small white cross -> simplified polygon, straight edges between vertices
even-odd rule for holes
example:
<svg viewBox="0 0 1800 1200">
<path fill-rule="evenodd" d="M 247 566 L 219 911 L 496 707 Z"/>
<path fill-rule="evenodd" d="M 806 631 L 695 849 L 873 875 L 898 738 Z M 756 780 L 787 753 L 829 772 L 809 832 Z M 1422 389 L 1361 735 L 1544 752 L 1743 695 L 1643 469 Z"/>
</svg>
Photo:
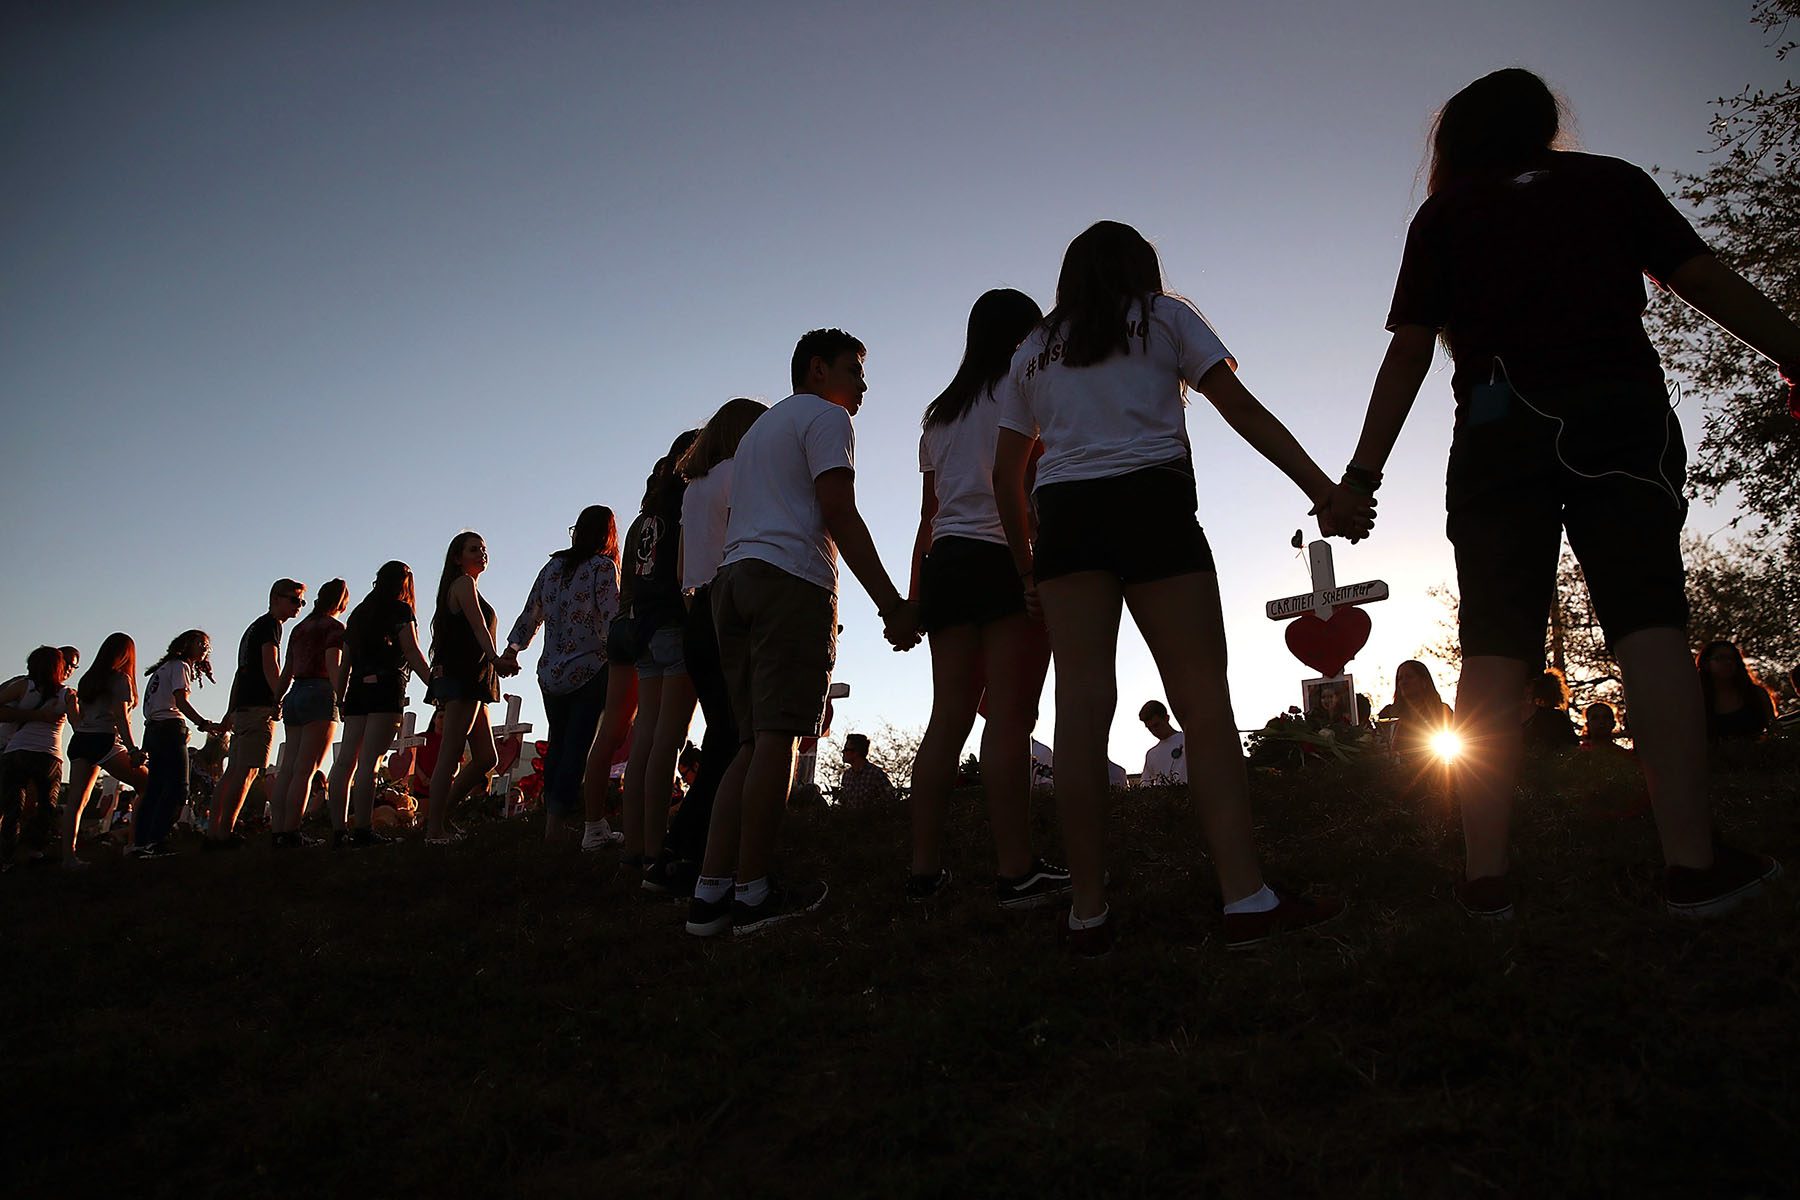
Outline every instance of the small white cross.
<svg viewBox="0 0 1800 1200">
<path fill-rule="evenodd" d="M 1310 612 L 1322 620 L 1329 620 L 1336 606 L 1360 605 L 1387 599 L 1389 595 L 1388 585 L 1384 581 L 1375 580 L 1338 587 L 1336 583 L 1331 548 L 1327 541 L 1321 539 L 1309 543 L 1308 548 L 1313 591 L 1271 601 L 1266 604 L 1266 616 L 1275 621 L 1289 620 Z"/>
<path fill-rule="evenodd" d="M 533 729 L 533 724 L 519 721 L 521 698 L 516 695 L 506 695 L 502 698 L 507 702 L 507 713 L 505 723 L 492 729 L 496 742 L 516 734 L 521 736 L 520 752 L 511 769 L 505 778 L 505 784 L 508 788 L 514 782 L 531 774 L 530 759 L 522 738 Z"/>
</svg>

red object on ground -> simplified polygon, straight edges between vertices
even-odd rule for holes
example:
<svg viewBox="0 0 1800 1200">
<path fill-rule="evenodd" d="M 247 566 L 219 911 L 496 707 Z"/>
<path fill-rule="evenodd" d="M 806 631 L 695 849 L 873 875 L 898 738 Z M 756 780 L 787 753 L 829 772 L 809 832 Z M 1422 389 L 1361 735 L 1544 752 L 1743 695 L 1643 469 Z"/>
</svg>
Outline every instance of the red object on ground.
<svg viewBox="0 0 1800 1200">
<path fill-rule="evenodd" d="M 1344 667 L 1367 642 L 1372 626 L 1371 618 L 1358 607 L 1342 606 L 1334 609 L 1331 618 L 1322 620 L 1312 613 L 1306 613 L 1289 623 L 1285 636 L 1290 651 L 1302 662 L 1328 677 L 1341 674 Z"/>
</svg>

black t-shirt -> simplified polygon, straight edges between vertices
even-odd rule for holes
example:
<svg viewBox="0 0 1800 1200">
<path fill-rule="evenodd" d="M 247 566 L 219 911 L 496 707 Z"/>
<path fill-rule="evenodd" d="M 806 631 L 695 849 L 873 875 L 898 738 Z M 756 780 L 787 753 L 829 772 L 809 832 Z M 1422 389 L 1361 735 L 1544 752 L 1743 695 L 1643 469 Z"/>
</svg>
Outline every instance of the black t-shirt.
<svg viewBox="0 0 1800 1200">
<path fill-rule="evenodd" d="M 413 608 L 400 599 L 366 601 L 353 612 L 347 628 L 345 643 L 349 664 L 349 677 L 352 681 L 372 676 L 384 681 L 401 676 L 407 668 L 400 636 L 406 627 L 415 624 L 416 618 Z"/>
<path fill-rule="evenodd" d="M 1555 151 L 1538 168 L 1507 178 L 1484 177 L 1460 180 L 1427 199 L 1412 222 L 1386 328 L 1419 324 L 1443 332 L 1457 367 L 1453 381 L 1460 421 L 1471 387 L 1489 381 L 1497 356 L 1507 377 L 1525 394 L 1531 389 L 1604 381 L 1662 382 L 1659 356 L 1643 330 L 1644 274 L 1660 280 L 1709 248 L 1645 172 L 1619 159 Z"/>
<path fill-rule="evenodd" d="M 621 585 L 629 590 L 632 615 L 641 622 L 644 635 L 654 629 L 682 623 L 685 613 L 677 570 L 681 509 L 686 483 L 678 480 L 665 488 L 654 511 L 639 516 L 628 530 L 622 564 L 623 572 L 631 577 Z"/>
<path fill-rule="evenodd" d="M 281 624 L 273 615 L 265 613 L 254 621 L 246 630 L 240 642 L 235 673 L 231 690 L 229 709 L 233 711 L 255 707 L 273 707 L 276 702 L 263 670 L 262 647 L 269 644 L 280 645 Z"/>
</svg>

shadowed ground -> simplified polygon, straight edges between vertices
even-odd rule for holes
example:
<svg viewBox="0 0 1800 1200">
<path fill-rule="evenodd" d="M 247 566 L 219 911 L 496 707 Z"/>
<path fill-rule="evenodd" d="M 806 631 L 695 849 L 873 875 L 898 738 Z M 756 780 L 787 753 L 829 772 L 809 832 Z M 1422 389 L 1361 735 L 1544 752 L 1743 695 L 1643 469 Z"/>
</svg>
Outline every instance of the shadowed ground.
<svg viewBox="0 0 1800 1200">
<path fill-rule="evenodd" d="M 10 1194 L 222 1195 L 1042 1195 L 1622 1193 L 1773 1196 L 1789 1191 L 1800 1120 L 1794 1026 L 1800 1007 L 1800 832 L 1793 747 L 1757 747 L 1715 781 L 1721 822 L 1739 842 L 1782 855 L 1790 871 L 1773 894 L 1722 925 L 1695 929 L 1659 915 L 1654 835 L 1629 774 L 1584 761 L 1549 795 L 1540 782 L 1521 799 L 1517 859 L 1521 920 L 1500 932 L 1470 925 L 1448 897 L 1460 840 L 1444 799 L 1401 799 L 1385 775 L 1341 767 L 1254 781 L 1263 842 L 1274 878 L 1342 889 L 1354 906 L 1338 925 L 1243 956 L 1219 947 L 1216 898 L 1184 796 L 1134 794 L 1115 805 L 1112 869 L 1121 940 L 1109 961 L 1072 962 L 1053 952 L 1052 913 L 1002 914 L 993 904 L 978 792 L 959 794 L 947 898 L 925 907 L 900 901 L 904 813 L 796 812 L 787 833 L 789 873 L 824 872 L 834 891 L 823 913 L 748 942 L 701 942 L 680 932 L 681 907 L 630 892 L 607 856 L 544 850 L 525 823 L 480 826 L 462 847 L 234 854 L 132 864 L 106 857 L 81 877 L 23 867 L 0 879 L 8 1032 L 0 1074 Z"/>
</svg>

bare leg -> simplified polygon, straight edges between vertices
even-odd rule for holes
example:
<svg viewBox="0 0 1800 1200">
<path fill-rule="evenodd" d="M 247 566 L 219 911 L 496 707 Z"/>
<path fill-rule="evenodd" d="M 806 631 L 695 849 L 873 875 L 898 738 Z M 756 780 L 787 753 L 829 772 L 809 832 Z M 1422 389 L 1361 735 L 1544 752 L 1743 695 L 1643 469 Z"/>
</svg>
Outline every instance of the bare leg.
<svg viewBox="0 0 1800 1200">
<path fill-rule="evenodd" d="M 1457 695 L 1456 724 L 1464 745 L 1456 765 L 1456 784 L 1465 838 L 1467 880 L 1507 874 L 1509 866 L 1510 819 L 1522 742 L 1519 706 L 1529 672 L 1525 661 L 1497 656 L 1465 657 Z"/>
<path fill-rule="evenodd" d="M 1029 807 L 1031 784 L 1030 734 L 1037 720 L 1038 705 L 1050 660 L 1048 644 L 1042 627 L 1023 614 L 982 627 L 981 638 L 987 684 L 987 711 L 981 743 L 981 773 L 996 850 L 998 873 L 1004 877 L 1019 877 L 1031 869 Z"/>
<path fill-rule="evenodd" d="M 431 778 L 424 814 L 427 838 L 445 837 L 445 823 L 452 804 L 453 786 L 456 782 L 461 757 L 478 713 L 485 715 L 485 706 L 473 701 L 451 701 L 442 705 L 442 738 Z"/>
<path fill-rule="evenodd" d="M 659 676 L 640 676 L 638 680 L 638 720 L 634 723 L 630 752 L 623 781 L 622 830 L 624 837 L 622 849 L 626 857 L 643 856 L 645 844 L 644 818 L 646 812 L 645 787 L 665 680 Z"/>
<path fill-rule="evenodd" d="M 371 719 L 367 715 L 347 716 L 342 723 L 342 740 L 334 750 L 327 788 L 330 824 L 335 831 L 346 828 L 364 731 Z"/>
<path fill-rule="evenodd" d="M 1115 576 L 1087 570 L 1040 583 L 1039 594 L 1056 660 L 1056 724 L 1054 736 L 1055 795 L 1072 884 L 1072 915 L 1079 919 L 1097 918 L 1105 909 L 1105 825 L 1108 790 L 1106 749 L 1116 702 L 1116 648 L 1122 593 Z"/>
<path fill-rule="evenodd" d="M 981 632 L 976 625 L 960 625 L 929 634 L 933 689 L 931 715 L 917 752 L 912 775 L 911 813 L 912 835 L 911 874 L 918 876 L 935 875 L 942 867 L 942 829 L 947 798 L 954 785 L 958 756 L 972 728 L 981 696 Z M 987 784 L 985 762 L 983 780 Z"/>
<path fill-rule="evenodd" d="M 383 757 L 388 753 L 402 725 L 402 715 L 398 713 L 377 713 L 364 718 L 360 739 L 354 751 L 356 757 L 351 796 L 351 807 L 355 828 L 365 830 L 371 829 L 377 773 Z"/>
<path fill-rule="evenodd" d="M 721 877 L 735 875 L 740 847 L 744 785 L 753 756 L 754 742 L 744 742 L 722 778 L 715 798 L 701 870 L 702 876 Z"/>
<path fill-rule="evenodd" d="M 1683 630 L 1653 627 L 1622 637 L 1614 650 L 1622 672 L 1637 755 L 1644 770 L 1666 862 L 1672 866 L 1704 868 L 1713 864 L 1712 828 L 1707 805 L 1704 703 Z"/>
<path fill-rule="evenodd" d="M 287 833 L 290 828 L 286 805 L 288 796 L 292 788 L 299 748 L 297 739 L 290 735 L 286 753 L 280 756 L 280 765 L 275 772 L 273 784 L 269 788 L 269 807 L 270 811 L 269 828 L 271 833 Z M 295 812 L 292 827 L 297 829 L 299 824 L 299 814 Z"/>
<path fill-rule="evenodd" d="M 643 852 L 648 860 L 660 857 L 667 828 L 677 759 L 689 733 L 697 696 L 690 677 L 682 673 L 663 677 L 660 703 L 656 712 L 654 738 L 649 754 L 644 785 L 644 809 Z"/>
<path fill-rule="evenodd" d="M 309 799 L 313 778 L 320 768 L 337 727 L 335 721 L 314 721 L 300 727 L 297 744 L 291 747 L 287 760 L 290 770 L 286 773 L 288 786 L 283 805 L 288 823 L 283 832 L 294 832 L 298 830 Z"/>
<path fill-rule="evenodd" d="M 637 710 L 637 677 L 633 667 L 613 665 L 608 668 L 608 688 L 604 712 L 588 755 L 583 780 L 584 815 L 588 822 L 604 819 L 612 763 L 631 731 Z"/>
<path fill-rule="evenodd" d="M 456 776 L 451 789 L 451 802 L 452 808 L 477 792 L 485 790 L 497 765 L 498 755 L 491 728 L 487 706 L 483 704 L 477 706 L 466 744 L 471 757 Z"/>
<path fill-rule="evenodd" d="M 741 794 L 741 824 L 736 877 L 741 883 L 766 877 L 773 859 L 777 837 L 794 777 L 797 735 L 765 732 L 756 735 Z"/>
<path fill-rule="evenodd" d="M 80 817 L 88 801 L 100 768 L 95 764 L 79 759 L 71 761 L 69 778 L 65 788 L 61 827 L 62 855 L 66 863 L 74 859 L 78 842 Z"/>
<path fill-rule="evenodd" d="M 1238 734 L 1227 681 L 1227 652 L 1217 578 L 1213 573 L 1194 573 L 1128 587 L 1124 597 L 1153 655 L 1172 710 L 1185 735 L 1189 766 L 1190 793 L 1196 803 L 1219 877 L 1222 899 L 1228 904 L 1256 893 L 1264 885 L 1254 845 L 1244 752 Z"/>
</svg>

